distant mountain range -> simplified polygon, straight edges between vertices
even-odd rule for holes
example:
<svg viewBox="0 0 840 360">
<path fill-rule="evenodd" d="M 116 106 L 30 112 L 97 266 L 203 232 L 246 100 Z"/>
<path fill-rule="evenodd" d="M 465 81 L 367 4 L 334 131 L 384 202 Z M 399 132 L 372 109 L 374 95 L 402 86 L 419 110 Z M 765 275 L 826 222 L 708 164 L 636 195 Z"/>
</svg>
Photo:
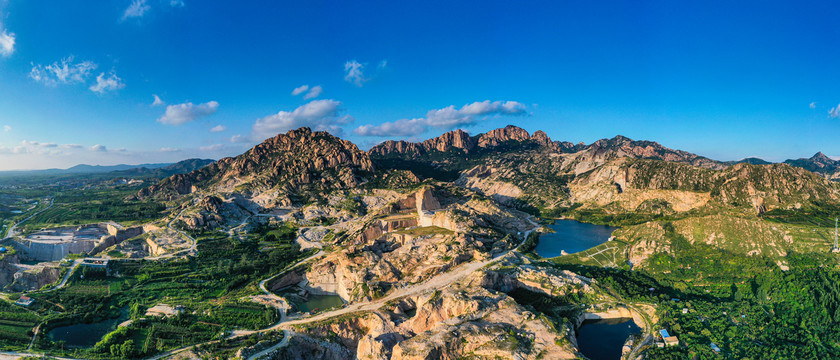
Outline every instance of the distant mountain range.
<svg viewBox="0 0 840 360">
<path fill-rule="evenodd" d="M 174 163 L 151 163 L 135 165 L 123 164 L 106 166 L 81 164 L 65 169 L 22 170 L 0 171 L 0 177 L 29 176 L 81 175 L 86 174 L 92 174 L 119 173 L 114 176 L 129 176 L 152 175 L 170 176 L 179 173 L 189 172 L 214 162 L 214 160 L 208 159 L 188 159 Z"/>
</svg>

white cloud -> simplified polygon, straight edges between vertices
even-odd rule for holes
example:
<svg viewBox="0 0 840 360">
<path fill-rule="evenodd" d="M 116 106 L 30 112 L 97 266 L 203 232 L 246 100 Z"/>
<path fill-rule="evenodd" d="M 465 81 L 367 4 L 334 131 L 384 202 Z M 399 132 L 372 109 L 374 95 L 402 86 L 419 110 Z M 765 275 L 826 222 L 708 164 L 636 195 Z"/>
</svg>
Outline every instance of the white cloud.
<svg viewBox="0 0 840 360">
<path fill-rule="evenodd" d="M 172 147 L 163 147 L 158 150 L 161 152 L 177 152 L 181 151 L 181 149 Z"/>
<path fill-rule="evenodd" d="M 3 128 L 4 132 L 8 132 L 12 130 L 12 127 L 8 125 L 4 125 Z"/>
<path fill-rule="evenodd" d="M 387 71 L 388 61 L 386 60 L 381 60 L 376 66 L 371 68 L 367 67 L 367 63 L 361 63 L 356 60 L 352 60 L 345 62 L 344 67 L 345 75 L 344 80 L 361 88 L 365 83 L 378 77 L 384 72 Z"/>
<path fill-rule="evenodd" d="M 840 118 L 840 105 L 837 105 L 837 107 L 830 109 L 828 113 L 831 118 Z"/>
<path fill-rule="evenodd" d="M 403 119 L 378 125 L 364 125 L 355 129 L 354 133 L 364 136 L 411 136 L 420 134 L 431 128 L 447 130 L 462 126 L 470 126 L 491 116 L 509 115 L 524 115 L 526 106 L 516 101 L 492 101 L 486 100 L 465 105 L 459 109 L 452 105 L 444 108 L 429 111 L 424 118 Z"/>
<path fill-rule="evenodd" d="M 380 125 L 371 125 L 369 124 L 360 126 L 354 130 L 354 133 L 364 136 L 413 136 L 425 132 L 428 128 L 428 121 L 424 118 L 418 118 L 414 119 L 402 119 L 392 122 L 387 122 Z"/>
<path fill-rule="evenodd" d="M 97 144 L 92 146 L 88 149 L 91 151 L 102 152 L 107 152 L 107 147 L 103 145 Z"/>
<path fill-rule="evenodd" d="M 153 94 L 153 95 L 154 100 L 151 106 L 162 106 L 167 104 L 158 96 L 159 95 Z"/>
<path fill-rule="evenodd" d="M 294 89 L 293 90 L 291 94 L 294 96 L 300 95 L 300 94 L 305 92 L 309 89 L 309 85 L 303 85 Z"/>
<path fill-rule="evenodd" d="M 67 149 L 78 149 L 83 148 L 83 146 L 79 144 L 64 144 L 60 146 Z"/>
<path fill-rule="evenodd" d="M 318 86 L 312 87 L 306 95 L 302 98 L 306 100 L 318 97 L 322 92 L 323 90 L 322 88 L 319 84 Z"/>
<path fill-rule="evenodd" d="M 812 102 L 809 104 L 809 108 L 811 109 L 815 109 L 816 107 L 816 102 Z"/>
<path fill-rule="evenodd" d="M 227 128 L 223 125 L 220 124 L 210 129 L 210 132 L 222 132 L 227 130 Z"/>
<path fill-rule="evenodd" d="M 71 147 L 65 144 L 59 144 L 51 142 L 43 142 L 28 140 L 23 140 L 20 144 L 11 149 L 0 146 L 0 153 L 28 154 L 37 155 L 46 155 L 50 156 L 57 155 L 64 155 L 68 154 L 65 150 L 74 148 L 76 147 Z"/>
<path fill-rule="evenodd" d="M 352 83 L 359 87 L 363 86 L 364 82 L 369 81 L 365 77 L 363 71 L 364 65 L 355 60 L 351 60 L 346 62 L 344 66 L 345 72 L 344 80 L 348 82 Z"/>
<path fill-rule="evenodd" d="M 222 144 L 215 144 L 206 146 L 199 147 L 200 152 L 201 151 L 216 151 L 220 150 L 224 148 L 224 145 Z"/>
<path fill-rule="evenodd" d="M 98 75 L 96 79 L 96 83 L 88 88 L 92 91 L 101 94 L 105 93 L 107 91 L 112 91 L 124 88 L 125 86 L 124 82 L 112 72 L 106 77 L 104 72 Z"/>
<path fill-rule="evenodd" d="M 196 120 L 198 118 L 214 114 L 218 109 L 219 103 L 215 101 L 211 101 L 206 103 L 195 105 L 190 102 L 167 106 L 165 114 L 156 121 L 168 125 L 179 125 Z"/>
<path fill-rule="evenodd" d="M 92 71 L 97 68 L 97 64 L 90 61 L 85 61 L 74 63 L 74 58 L 72 55 L 46 66 L 40 65 L 33 65 L 29 75 L 32 79 L 45 85 L 50 86 L 55 86 L 59 84 L 64 84 L 83 83 L 90 76 Z"/>
<path fill-rule="evenodd" d="M 146 5 L 146 0 L 132 0 L 131 4 L 126 8 L 121 19 L 124 21 L 129 18 L 142 17 L 147 11 L 152 8 L 147 4 Z"/>
<path fill-rule="evenodd" d="M 231 143 L 244 143 L 251 142 L 251 140 L 246 136 L 239 134 L 235 134 L 237 135 L 233 135 L 230 140 Z"/>
<path fill-rule="evenodd" d="M 171 0 L 170 2 L 170 6 L 173 7 L 184 7 L 185 5 L 184 1 L 182 0 Z"/>
<path fill-rule="evenodd" d="M 10 33 L 0 27 L 0 56 L 8 57 L 14 52 L 15 40 L 15 33 Z"/>
<path fill-rule="evenodd" d="M 309 85 L 303 85 L 293 89 L 292 94 L 293 96 L 297 96 L 304 93 L 303 99 L 306 100 L 318 97 L 322 93 L 323 89 L 320 85 L 316 86 L 310 88 Z"/>
<path fill-rule="evenodd" d="M 252 140 L 261 140 L 275 135 L 279 133 L 305 126 L 312 128 L 317 131 L 328 131 L 337 135 L 342 133 L 341 125 L 349 123 L 353 120 L 351 116 L 339 116 L 339 112 L 340 102 L 333 100 L 324 99 L 322 100 L 315 100 L 301 106 L 292 111 L 281 111 L 276 114 L 265 117 L 257 120 L 253 126 Z M 231 140 L 233 143 L 240 139 L 235 136 Z"/>
</svg>

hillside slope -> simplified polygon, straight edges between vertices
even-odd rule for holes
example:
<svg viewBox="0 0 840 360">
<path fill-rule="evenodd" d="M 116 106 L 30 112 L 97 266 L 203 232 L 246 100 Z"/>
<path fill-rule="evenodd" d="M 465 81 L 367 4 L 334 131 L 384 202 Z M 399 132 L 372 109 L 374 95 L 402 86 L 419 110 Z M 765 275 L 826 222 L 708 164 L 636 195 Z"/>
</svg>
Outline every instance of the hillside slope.
<svg viewBox="0 0 840 360">
<path fill-rule="evenodd" d="M 364 177 L 373 170 L 373 164 L 367 154 L 348 141 L 339 139 L 325 132 L 313 132 L 308 128 L 300 128 L 268 139 L 239 156 L 222 159 L 200 169 L 184 174 L 175 175 L 140 191 L 137 197 L 170 199 L 200 191 L 208 192 L 239 193 L 250 198 L 265 196 L 272 203 L 287 206 L 328 192 L 333 189 L 354 187 L 364 182 Z"/>
</svg>

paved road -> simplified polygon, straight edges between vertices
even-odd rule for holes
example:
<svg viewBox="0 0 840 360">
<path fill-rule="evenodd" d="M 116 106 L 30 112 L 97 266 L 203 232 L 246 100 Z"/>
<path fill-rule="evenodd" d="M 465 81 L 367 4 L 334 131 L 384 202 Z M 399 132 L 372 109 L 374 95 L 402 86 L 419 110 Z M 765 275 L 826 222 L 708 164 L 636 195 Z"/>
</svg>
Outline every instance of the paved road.
<svg viewBox="0 0 840 360">
<path fill-rule="evenodd" d="M 180 253 L 189 252 L 191 253 L 197 251 L 197 240 L 185 232 L 181 230 L 173 228 L 172 224 L 182 215 L 182 213 L 189 208 L 186 207 L 180 211 L 167 225 L 168 228 L 179 233 L 192 241 L 192 244 L 190 248 L 173 253 L 156 257 L 147 257 L 146 260 L 155 260 L 164 258 L 168 257 L 172 257 Z"/>
<path fill-rule="evenodd" d="M 14 360 L 23 358 L 28 357 L 37 357 L 41 356 L 41 353 L 36 353 L 14 352 L 0 352 L 0 360 Z M 62 357 L 47 355 L 48 359 L 69 360 L 85 360 L 83 359 L 79 359 Z"/>
<path fill-rule="evenodd" d="M 45 292 L 57 290 L 63 288 L 67 283 L 73 272 L 80 266 L 83 261 L 83 259 L 76 259 L 73 264 L 72 266 L 65 275 L 61 282 L 56 286 L 51 289 L 45 291 Z"/>
<path fill-rule="evenodd" d="M 283 331 L 284 335 L 282 340 L 277 344 L 249 357 L 247 360 L 255 360 L 259 359 L 280 348 L 287 346 L 289 342 L 292 335 L 291 331 L 284 329 Z"/>
<path fill-rule="evenodd" d="M 643 340 L 637 343 L 631 351 L 627 355 L 624 359 L 631 360 L 637 359 L 641 354 L 640 354 L 643 349 L 647 344 L 653 340 L 653 334 L 654 330 L 653 325 L 650 321 L 645 315 L 650 314 L 646 311 L 642 311 L 641 308 L 647 306 L 646 304 L 639 306 L 632 304 L 627 303 L 628 307 L 639 313 L 640 317 L 642 318 L 645 323 L 645 336 Z"/>
<path fill-rule="evenodd" d="M 8 239 L 14 237 L 15 235 L 14 231 L 16 227 L 20 224 L 41 213 L 52 207 L 54 202 L 54 198 L 50 198 L 50 204 L 45 208 L 34 213 L 22 220 L 12 225 L 8 230 L 6 238 L 3 240 Z"/>
</svg>

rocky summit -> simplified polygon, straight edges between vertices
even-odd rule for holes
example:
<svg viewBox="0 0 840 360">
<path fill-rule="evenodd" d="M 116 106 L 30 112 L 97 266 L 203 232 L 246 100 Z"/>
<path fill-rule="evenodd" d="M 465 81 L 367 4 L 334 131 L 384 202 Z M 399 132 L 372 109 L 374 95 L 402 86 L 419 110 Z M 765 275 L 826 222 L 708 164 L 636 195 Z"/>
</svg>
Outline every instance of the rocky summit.
<svg viewBox="0 0 840 360">
<path fill-rule="evenodd" d="M 221 159 L 206 167 L 184 174 L 175 175 L 157 184 L 139 191 L 138 197 L 143 198 L 153 197 L 171 199 L 203 190 L 210 190 L 226 192 L 243 192 L 255 198 L 270 191 L 274 191 L 281 195 L 279 204 L 290 205 L 294 196 L 304 196 L 337 188 L 349 188 L 359 185 L 369 173 L 373 171 L 373 165 L 367 154 L 348 141 L 339 139 L 326 132 L 314 132 L 307 128 L 302 128 L 267 139 L 240 156 Z"/>
</svg>

